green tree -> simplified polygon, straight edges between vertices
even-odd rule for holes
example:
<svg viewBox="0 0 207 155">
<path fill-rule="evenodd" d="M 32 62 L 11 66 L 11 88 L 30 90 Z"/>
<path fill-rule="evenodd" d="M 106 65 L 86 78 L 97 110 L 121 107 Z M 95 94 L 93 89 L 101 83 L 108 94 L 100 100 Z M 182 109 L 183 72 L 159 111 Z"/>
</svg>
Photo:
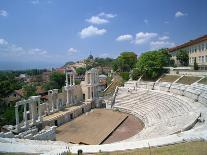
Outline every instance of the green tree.
<svg viewBox="0 0 207 155">
<path fill-rule="evenodd" d="M 182 66 L 188 66 L 189 60 L 189 56 L 187 51 L 185 50 L 180 50 L 176 53 L 176 57 L 178 61 L 179 61 Z"/>
<path fill-rule="evenodd" d="M 36 86 L 32 84 L 27 84 L 29 85 L 25 85 L 23 88 L 24 97 L 27 98 L 31 96 L 33 96 L 37 95 L 36 92 Z"/>
<path fill-rule="evenodd" d="M 134 68 L 137 61 L 137 55 L 133 52 L 124 52 L 120 54 L 120 55 L 113 64 L 113 67 L 114 71 L 127 72 L 128 72 L 133 68 Z"/>
<path fill-rule="evenodd" d="M 45 90 L 54 89 L 61 89 L 65 84 L 65 74 L 57 72 L 53 72 L 51 76 L 50 75 L 50 79 L 48 83 L 44 84 L 44 86 L 43 86 Z"/>
<path fill-rule="evenodd" d="M 128 81 L 129 79 L 129 72 L 121 72 L 120 75 L 123 79 L 124 81 Z"/>
<path fill-rule="evenodd" d="M 18 89 L 20 89 L 22 86 L 23 84 L 24 86 L 24 82 L 18 81 L 15 79 L 15 74 L 13 73 L 5 72 L 1 72 L 0 75 L 0 98 L 4 98 L 6 97 L 15 90 Z"/>
<path fill-rule="evenodd" d="M 157 50 L 159 51 L 151 51 L 143 53 L 139 58 L 136 64 L 136 75 L 141 76 L 139 75 L 143 75 L 143 78 L 148 79 L 154 79 L 161 75 L 164 71 L 163 67 L 168 65 L 170 60 L 169 56 L 162 50 Z M 135 79 L 135 75 L 131 76 Z"/>
<path fill-rule="evenodd" d="M 136 68 L 134 68 L 131 73 L 132 80 L 138 80 L 141 75 L 141 72 Z"/>
<path fill-rule="evenodd" d="M 195 56 L 194 63 L 194 70 L 198 70 L 198 65 L 196 61 L 196 57 Z"/>
<path fill-rule="evenodd" d="M 80 67 L 76 69 L 76 73 L 79 75 L 84 75 L 86 71 L 86 68 Z"/>
</svg>

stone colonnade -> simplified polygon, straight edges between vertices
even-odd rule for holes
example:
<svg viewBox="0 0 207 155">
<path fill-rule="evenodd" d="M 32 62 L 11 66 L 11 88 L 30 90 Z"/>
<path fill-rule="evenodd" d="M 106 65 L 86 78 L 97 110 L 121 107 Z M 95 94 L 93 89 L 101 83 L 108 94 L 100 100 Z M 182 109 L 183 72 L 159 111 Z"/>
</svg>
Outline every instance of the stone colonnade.
<svg viewBox="0 0 207 155">
<path fill-rule="evenodd" d="M 18 111 L 19 106 L 23 105 L 24 107 L 24 111 L 23 116 L 24 124 L 23 128 L 28 128 L 30 125 L 30 121 L 32 126 L 33 125 L 37 123 L 37 122 L 41 123 L 42 121 L 41 109 L 40 102 L 40 96 L 32 96 L 27 100 L 22 100 L 16 103 L 15 108 L 16 125 L 16 129 L 18 133 L 20 129 L 20 127 L 22 127 L 19 121 L 19 109 Z M 29 108 L 30 120 L 28 120 L 27 109 L 28 106 Z"/>
<path fill-rule="evenodd" d="M 97 97 L 98 97 L 98 93 L 97 95 L 99 81 L 98 80 L 98 73 L 96 69 L 92 68 L 91 70 L 87 71 L 85 77 L 85 81 L 87 89 L 87 98 L 85 99 L 90 100 L 92 100 Z"/>
<path fill-rule="evenodd" d="M 59 110 L 58 95 L 58 89 L 52 89 L 54 90 L 49 90 L 48 93 L 48 98 L 47 109 L 46 109 L 48 114 L 52 113 Z"/>
<path fill-rule="evenodd" d="M 74 68 L 67 68 L 69 69 L 65 69 L 66 79 L 66 83 L 65 88 L 67 95 L 66 107 L 67 105 L 68 107 L 70 103 L 73 103 L 74 97 L 73 99 L 74 95 L 72 93 L 73 86 L 75 86 L 75 79 L 76 73 Z M 68 78 L 70 79 L 70 84 L 68 79 Z M 69 78 L 68 76 L 69 74 Z"/>
</svg>

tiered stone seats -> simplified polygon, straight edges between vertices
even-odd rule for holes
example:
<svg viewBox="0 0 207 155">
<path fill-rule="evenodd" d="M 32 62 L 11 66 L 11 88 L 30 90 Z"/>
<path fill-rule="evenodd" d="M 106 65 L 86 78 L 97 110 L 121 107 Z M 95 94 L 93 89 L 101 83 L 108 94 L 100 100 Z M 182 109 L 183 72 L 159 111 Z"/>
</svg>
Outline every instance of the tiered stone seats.
<svg viewBox="0 0 207 155">
<path fill-rule="evenodd" d="M 178 83 L 172 83 L 171 87 L 170 88 L 170 92 L 174 94 L 181 95 L 181 96 L 184 95 L 184 91 L 187 89 L 188 85 L 186 85 Z"/>
<path fill-rule="evenodd" d="M 121 93 L 118 91 L 116 99 L 114 106 L 115 109 L 119 109 L 120 111 L 132 114 L 141 119 L 145 123 L 145 127 L 137 136 L 138 139 L 147 138 L 158 136 L 167 135 L 182 131 L 188 129 L 195 121 L 199 117 L 199 113 L 193 111 L 192 104 L 188 104 L 189 100 L 187 101 L 176 95 L 170 93 L 158 91 L 156 90 L 140 89 L 128 91 L 128 89 L 121 88 Z"/>
<path fill-rule="evenodd" d="M 4 133 L 5 132 L 0 132 L 0 137 L 5 138 L 14 138 L 14 134 L 12 132 L 8 132 Z"/>
<path fill-rule="evenodd" d="M 197 99 L 199 102 L 203 104 L 207 104 L 207 85 L 196 83 L 194 84 L 192 84 L 191 87 L 193 89 L 198 90 L 196 91 L 200 94 L 199 95 Z"/>
<path fill-rule="evenodd" d="M 159 84 L 159 88 L 161 91 L 165 91 L 168 92 L 170 88 L 172 83 L 166 82 L 162 82 L 160 83 Z"/>
<path fill-rule="evenodd" d="M 50 127 L 51 128 L 41 130 L 40 132 L 33 136 L 33 139 L 38 140 L 55 140 L 56 139 L 56 135 L 55 130 L 56 130 L 56 126 L 54 126 Z"/>
<path fill-rule="evenodd" d="M 136 87 L 139 88 L 147 89 L 151 90 L 154 89 L 155 82 L 149 82 L 139 81 L 141 82 L 137 82 Z"/>
<path fill-rule="evenodd" d="M 137 81 L 127 81 L 126 83 L 125 81 L 124 87 L 127 88 L 131 88 L 136 87 L 136 85 Z"/>
</svg>

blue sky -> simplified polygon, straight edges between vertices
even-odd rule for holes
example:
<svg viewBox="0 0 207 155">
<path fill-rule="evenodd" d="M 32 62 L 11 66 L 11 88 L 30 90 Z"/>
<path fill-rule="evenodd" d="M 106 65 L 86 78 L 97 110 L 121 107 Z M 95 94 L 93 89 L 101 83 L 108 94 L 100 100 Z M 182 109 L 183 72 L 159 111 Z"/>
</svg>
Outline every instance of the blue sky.
<svg viewBox="0 0 207 155">
<path fill-rule="evenodd" d="M 74 61 L 82 59 L 88 56 L 90 52 L 95 56 L 102 57 L 111 57 L 116 58 L 122 51 L 133 51 L 139 55 L 145 51 L 166 47 L 172 47 L 194 38 L 207 34 L 207 0 L 107 0 L 17 0 L 0 0 L 0 69 L 48 68 L 61 66 L 68 61 Z"/>
</svg>

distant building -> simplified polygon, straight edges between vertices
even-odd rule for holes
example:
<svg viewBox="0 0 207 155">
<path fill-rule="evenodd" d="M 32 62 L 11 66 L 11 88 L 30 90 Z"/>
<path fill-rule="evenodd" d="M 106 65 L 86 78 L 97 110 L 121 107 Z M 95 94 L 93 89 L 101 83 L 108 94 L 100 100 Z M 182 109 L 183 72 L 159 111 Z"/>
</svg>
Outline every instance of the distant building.
<svg viewBox="0 0 207 155">
<path fill-rule="evenodd" d="M 169 49 L 169 53 L 171 54 L 173 59 L 175 60 L 175 64 L 179 64 L 179 63 L 176 58 L 176 53 L 180 50 L 186 50 L 189 54 L 189 66 L 193 66 L 195 59 L 198 64 L 199 68 L 199 70 L 207 70 L 207 35 L 203 35 L 205 36 L 200 37 L 180 45 Z"/>
<path fill-rule="evenodd" d="M 43 72 L 42 75 L 42 81 L 44 82 L 48 82 L 52 73 L 53 72 L 48 71 L 47 72 Z"/>
<path fill-rule="evenodd" d="M 65 68 L 63 67 L 59 68 L 58 68 L 54 71 L 61 73 L 65 74 L 63 73 L 65 73 Z"/>
<path fill-rule="evenodd" d="M 81 68 L 86 68 L 86 64 L 83 62 L 77 62 L 68 66 L 72 67 L 77 68 L 83 67 Z"/>
<path fill-rule="evenodd" d="M 4 99 L 8 105 L 10 102 L 15 102 L 19 100 L 23 97 L 23 89 L 21 89 L 13 91 L 10 95 L 7 95 L 9 96 Z"/>
</svg>

